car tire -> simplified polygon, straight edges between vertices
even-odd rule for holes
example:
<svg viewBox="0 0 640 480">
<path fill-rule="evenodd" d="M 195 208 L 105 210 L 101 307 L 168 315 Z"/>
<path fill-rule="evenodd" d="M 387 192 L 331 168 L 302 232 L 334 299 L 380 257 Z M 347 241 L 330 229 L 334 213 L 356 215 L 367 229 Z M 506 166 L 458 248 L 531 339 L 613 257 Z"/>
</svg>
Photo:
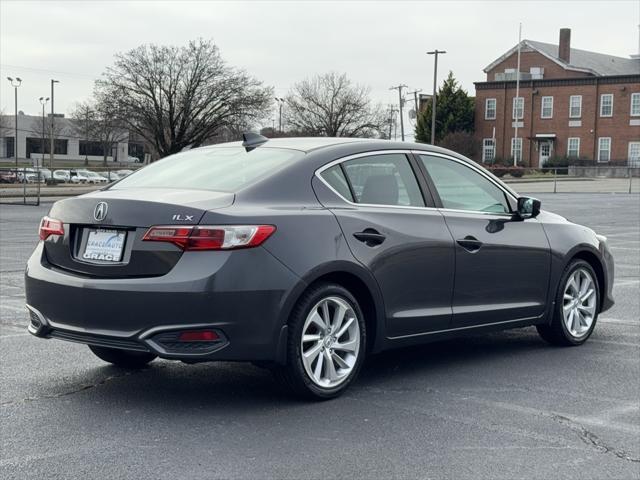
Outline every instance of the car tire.
<svg viewBox="0 0 640 480">
<path fill-rule="evenodd" d="M 89 345 L 90 350 L 99 358 L 104 361 L 112 364 L 118 367 L 130 369 L 139 369 L 144 367 L 149 363 L 154 360 L 157 356 L 151 353 L 130 351 L 112 348 Z"/>
<path fill-rule="evenodd" d="M 552 323 L 536 326 L 539 335 L 550 344 L 561 346 L 575 346 L 583 344 L 591 335 L 596 325 L 600 306 L 600 293 L 597 275 L 591 265 L 586 261 L 578 259 L 571 262 L 566 268 L 558 284 L 554 306 Z"/>
<path fill-rule="evenodd" d="M 292 311 L 288 325 L 287 362 L 285 366 L 280 366 L 273 369 L 276 378 L 297 396 L 315 400 L 327 400 L 341 395 L 357 377 L 366 355 L 366 328 L 363 313 L 355 297 L 346 289 L 338 284 L 324 283 L 315 286 L 303 294 Z M 322 322 L 327 315 L 331 319 L 323 331 L 316 322 L 316 314 Z M 343 308 L 344 312 L 341 322 L 338 319 Z M 314 338 L 303 343 L 303 337 L 309 339 Z M 303 356 L 309 360 L 304 361 Z"/>
</svg>

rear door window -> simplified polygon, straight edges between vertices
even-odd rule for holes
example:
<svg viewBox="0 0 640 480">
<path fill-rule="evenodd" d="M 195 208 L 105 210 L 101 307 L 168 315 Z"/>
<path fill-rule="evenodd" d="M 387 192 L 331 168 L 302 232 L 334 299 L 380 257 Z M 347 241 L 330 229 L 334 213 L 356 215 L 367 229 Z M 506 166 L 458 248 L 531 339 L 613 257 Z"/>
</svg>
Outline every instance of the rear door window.
<svg viewBox="0 0 640 480">
<path fill-rule="evenodd" d="M 343 168 L 352 186 L 356 202 L 365 204 L 404 206 L 426 206 L 415 175 L 406 155 L 402 154 L 379 154 L 354 159 L 343 162 Z"/>
<path fill-rule="evenodd" d="M 339 194 L 349 201 L 354 202 L 354 199 L 352 195 L 348 184 L 340 165 L 336 165 L 325 170 L 321 174 L 322 178 Z"/>
</svg>

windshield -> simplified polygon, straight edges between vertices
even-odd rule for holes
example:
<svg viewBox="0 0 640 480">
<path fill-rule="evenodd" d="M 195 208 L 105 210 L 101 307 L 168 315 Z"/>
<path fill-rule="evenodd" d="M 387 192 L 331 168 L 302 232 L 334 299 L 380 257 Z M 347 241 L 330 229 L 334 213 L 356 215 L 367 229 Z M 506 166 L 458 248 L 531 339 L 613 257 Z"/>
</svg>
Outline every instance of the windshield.
<svg viewBox="0 0 640 480">
<path fill-rule="evenodd" d="M 301 158 L 304 154 L 300 151 L 283 149 L 257 148 L 247 152 L 244 147 L 224 148 L 198 149 L 167 157 L 129 175 L 111 188 L 116 189 L 145 187 L 150 188 L 178 188 L 211 190 L 227 192 L 234 192 L 272 174 L 280 168 Z"/>
</svg>

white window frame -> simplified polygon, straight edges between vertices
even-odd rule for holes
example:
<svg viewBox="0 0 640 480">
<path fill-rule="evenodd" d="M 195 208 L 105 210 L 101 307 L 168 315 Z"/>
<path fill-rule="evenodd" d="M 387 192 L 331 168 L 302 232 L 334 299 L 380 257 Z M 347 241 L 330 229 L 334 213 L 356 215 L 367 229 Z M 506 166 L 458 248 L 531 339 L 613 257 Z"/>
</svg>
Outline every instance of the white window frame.
<svg viewBox="0 0 640 480">
<path fill-rule="evenodd" d="M 541 119 L 549 119 L 553 118 L 553 109 L 554 97 L 552 96 L 542 96 L 541 99 Z M 551 114 L 547 115 L 544 114 L 545 110 L 545 99 L 550 99 L 550 113 Z"/>
<path fill-rule="evenodd" d="M 495 138 L 483 138 L 482 157 L 482 162 L 486 163 L 491 160 L 492 164 L 495 159 Z M 490 150 L 492 153 L 491 158 L 487 158 L 487 150 Z"/>
<path fill-rule="evenodd" d="M 522 156 L 523 146 L 522 137 L 513 137 L 511 140 L 511 158 L 517 161 L 515 163 L 523 161 L 522 160 Z M 518 155 L 516 158 L 516 156 L 515 152 L 518 151 Z M 516 148 L 516 144 L 518 144 L 518 148 Z"/>
<path fill-rule="evenodd" d="M 598 146 L 597 161 L 600 163 L 606 163 L 610 161 L 611 159 L 611 137 L 599 137 L 598 140 Z M 608 143 L 608 148 L 606 149 L 608 158 L 603 160 L 601 155 L 603 151 L 602 144 L 602 143 L 605 139 Z"/>
<path fill-rule="evenodd" d="M 485 120 L 495 120 L 497 115 L 497 99 L 495 98 L 487 98 L 485 102 Z M 493 116 L 489 116 L 489 102 L 492 101 L 494 105 L 493 106 Z"/>
<path fill-rule="evenodd" d="M 579 158 L 580 150 L 580 137 L 569 137 L 567 140 L 567 155 L 566 153 L 567 158 Z M 577 147 L 575 149 L 571 149 L 571 144 L 573 140 L 577 143 Z M 575 150 L 575 155 L 572 155 L 570 151 Z"/>
<path fill-rule="evenodd" d="M 582 110 L 582 95 L 571 95 L 569 98 L 569 118 L 581 118 Z M 577 115 L 573 115 L 572 112 L 572 107 L 573 99 L 578 99 L 578 109 L 579 111 Z"/>
<path fill-rule="evenodd" d="M 599 111 L 600 117 L 612 117 L 613 115 L 613 108 L 614 96 L 611 92 L 606 94 L 601 94 L 600 97 L 600 107 Z M 604 103 L 604 99 L 605 97 L 609 98 L 610 97 L 611 98 L 611 102 L 610 106 L 611 110 L 609 114 L 604 114 L 603 111 Z"/>
<path fill-rule="evenodd" d="M 633 167 L 640 167 L 640 141 L 631 141 L 628 145 L 628 157 L 627 155 L 628 162 L 628 166 Z M 638 151 L 638 156 L 636 159 L 632 160 L 631 155 L 632 147 L 637 147 Z"/>
<path fill-rule="evenodd" d="M 523 120 L 524 118 L 524 111 L 525 107 L 524 102 L 524 97 L 513 97 L 512 104 L 512 119 L 517 121 L 518 120 Z M 522 105 L 521 110 L 521 114 L 518 118 L 516 111 L 517 109 L 516 105 L 520 103 L 521 101 Z"/>
<path fill-rule="evenodd" d="M 630 116 L 640 116 L 640 92 L 635 92 L 630 94 Z M 634 112 L 633 106 L 634 108 L 634 99 L 636 99 L 637 105 L 636 104 L 637 110 Z"/>
</svg>

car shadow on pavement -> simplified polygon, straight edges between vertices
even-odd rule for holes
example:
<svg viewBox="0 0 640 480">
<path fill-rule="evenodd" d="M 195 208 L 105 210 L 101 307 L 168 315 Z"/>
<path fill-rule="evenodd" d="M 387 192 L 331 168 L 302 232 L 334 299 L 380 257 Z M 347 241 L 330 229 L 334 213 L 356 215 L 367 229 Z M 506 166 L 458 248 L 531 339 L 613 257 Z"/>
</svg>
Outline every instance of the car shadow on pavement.
<svg viewBox="0 0 640 480">
<path fill-rule="evenodd" d="M 291 396 L 275 380 L 269 370 L 244 363 L 219 362 L 187 365 L 177 362 L 159 360 L 140 371 L 129 371 L 109 366 L 99 367 L 94 371 L 96 379 L 95 392 L 102 404 L 127 404 L 130 409 L 160 408 L 164 414 L 192 409 L 204 410 L 213 409 L 217 412 L 237 412 L 268 407 L 288 407 L 303 406 L 308 403 Z M 488 375 L 497 368 L 507 370 L 514 361 L 529 363 L 532 356 L 551 349 L 530 328 L 515 331 L 465 337 L 453 340 L 394 350 L 371 356 L 364 365 L 359 378 L 350 388 L 345 397 L 366 395 L 367 390 L 396 390 L 400 388 L 418 391 L 430 384 L 430 378 L 442 383 L 443 375 L 474 375 L 483 367 Z"/>
</svg>

